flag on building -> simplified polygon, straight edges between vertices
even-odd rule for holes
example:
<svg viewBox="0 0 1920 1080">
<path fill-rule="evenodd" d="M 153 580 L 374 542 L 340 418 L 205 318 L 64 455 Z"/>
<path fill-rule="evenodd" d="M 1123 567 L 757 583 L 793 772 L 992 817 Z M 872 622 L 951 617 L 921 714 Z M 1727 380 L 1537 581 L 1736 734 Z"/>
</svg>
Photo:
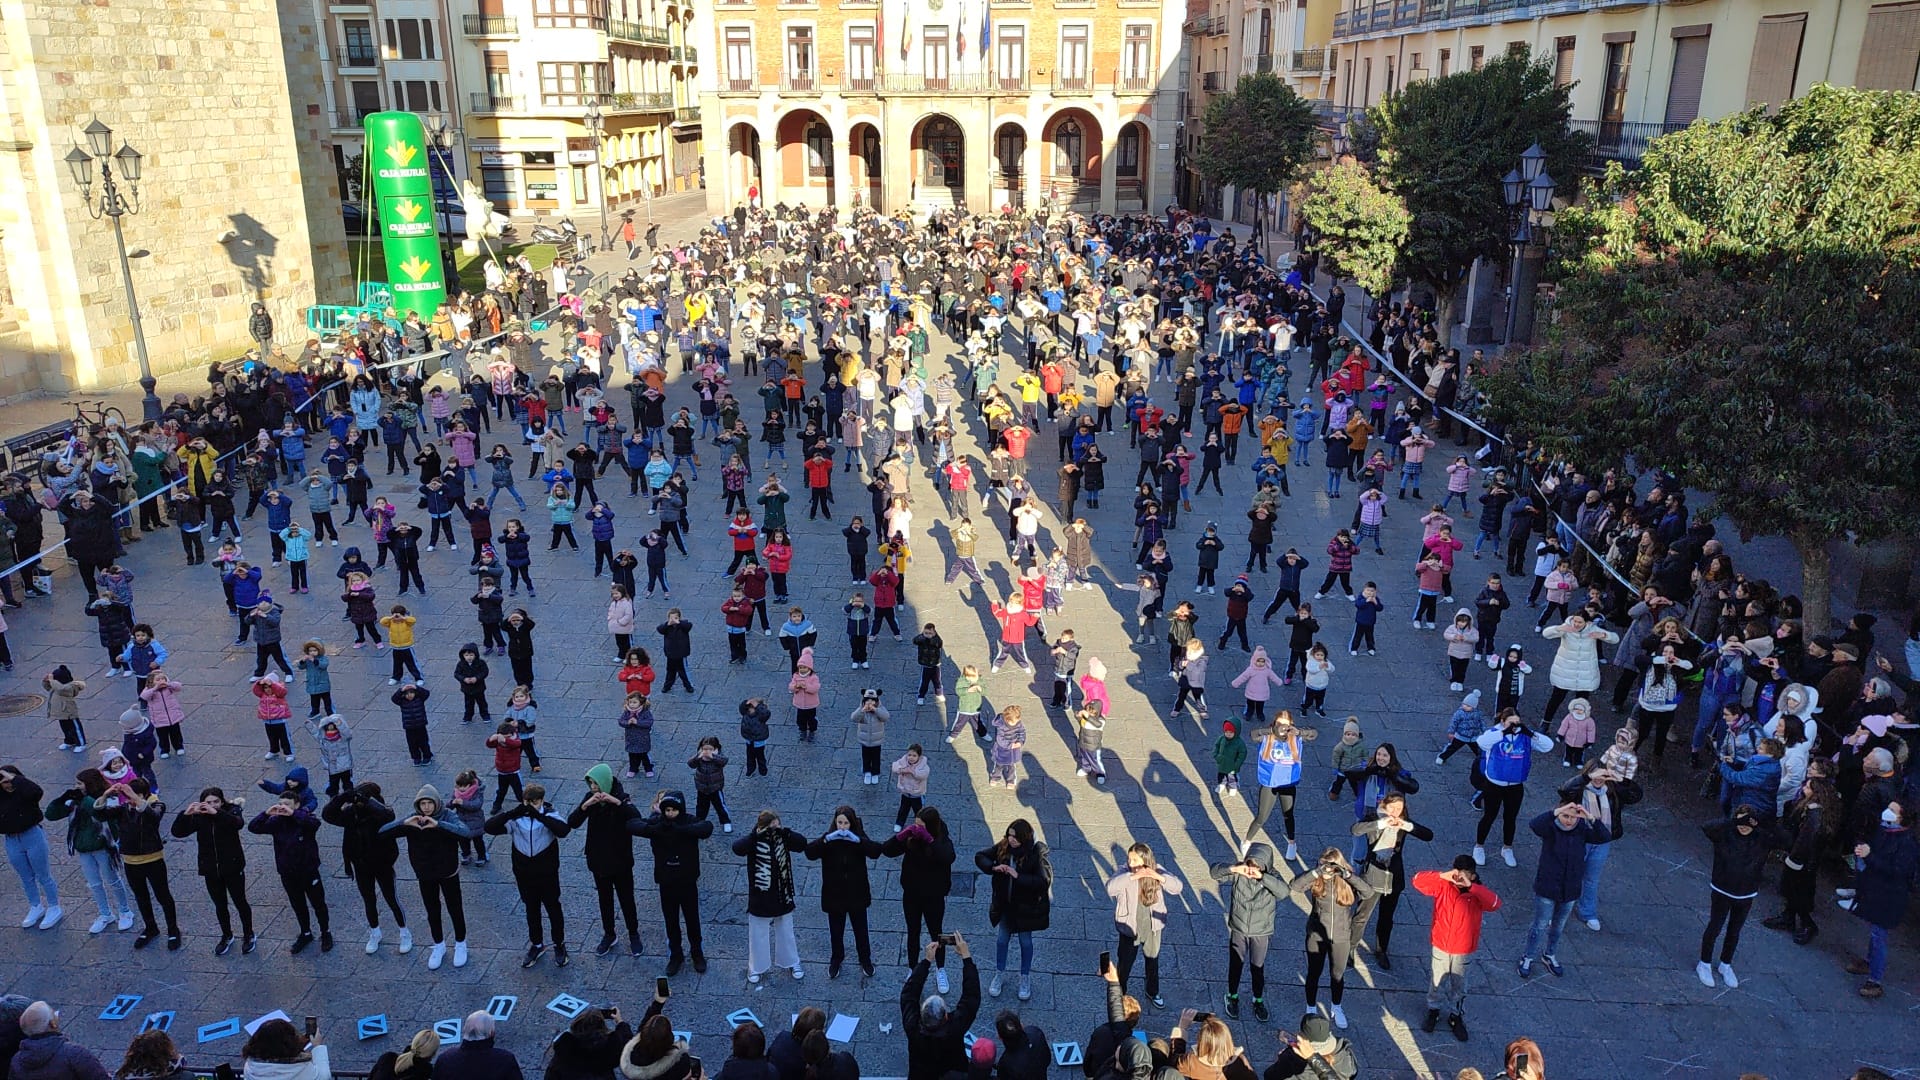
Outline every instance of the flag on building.
<svg viewBox="0 0 1920 1080">
<path fill-rule="evenodd" d="M 953 34 L 955 45 L 956 56 L 964 61 L 966 36 L 965 31 L 966 5 L 965 0 L 961 0 L 957 5 L 955 22 Z"/>
<path fill-rule="evenodd" d="M 907 0 L 903 5 L 900 44 L 900 57 L 903 64 L 908 60 L 912 42 L 911 19 L 911 0 Z"/>
<path fill-rule="evenodd" d="M 991 16 L 990 0 L 987 4 L 983 5 L 981 22 L 980 43 L 980 56 L 984 62 L 991 56 L 990 26 Z"/>
</svg>

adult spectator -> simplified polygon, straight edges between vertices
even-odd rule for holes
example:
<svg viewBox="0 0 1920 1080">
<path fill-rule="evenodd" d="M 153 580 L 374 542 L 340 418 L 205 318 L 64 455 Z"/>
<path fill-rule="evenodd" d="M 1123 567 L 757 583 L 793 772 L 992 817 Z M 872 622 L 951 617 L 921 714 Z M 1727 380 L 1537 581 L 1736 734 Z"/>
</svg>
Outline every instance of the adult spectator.
<svg viewBox="0 0 1920 1080">
<path fill-rule="evenodd" d="M 777 1071 L 766 1055 L 767 1042 L 764 1031 L 759 1024 L 749 1021 L 734 1028 L 731 1039 L 732 1054 L 716 1076 L 714 1080 L 777 1080 Z"/>
<path fill-rule="evenodd" d="M 998 930 L 996 949 L 996 972 L 986 992 L 997 998 L 1002 988 L 1009 944 L 1017 934 L 1020 944 L 1020 974 L 1018 996 L 1022 1002 L 1031 998 L 1030 974 L 1033 954 L 1033 935 L 1050 927 L 1052 871 L 1046 845 L 1036 840 L 1032 824 L 1022 817 L 1010 823 L 1001 841 L 976 853 L 975 861 L 979 871 L 992 877 L 992 897 L 988 919 Z"/>
<path fill-rule="evenodd" d="M 816 1031 L 823 1031 L 827 1021 L 826 1013 L 818 1007 L 809 1005 L 801 1008 L 795 1015 L 790 1029 L 775 1036 L 768 1048 L 768 1057 L 774 1064 L 780 1080 L 803 1080 L 806 1070 L 804 1047 L 807 1036 Z"/>
<path fill-rule="evenodd" d="M 1002 1050 L 997 1067 L 997 1075 L 1003 1080 L 1044 1080 L 1051 1065 L 1051 1049 L 1044 1031 L 1035 1025 L 1024 1022 L 1018 1013 L 1010 1009 L 1002 1009 L 995 1018 L 996 1037 Z"/>
<path fill-rule="evenodd" d="M 1109 964 L 1101 973 L 1106 985 L 1107 1021 L 1099 1026 L 1089 1035 L 1083 1055 L 1083 1071 L 1088 1080 L 1095 1080 L 1112 1072 L 1119 1066 L 1123 1044 L 1134 1038 L 1142 1011 L 1140 1002 L 1121 988 L 1117 966 Z"/>
<path fill-rule="evenodd" d="M 1189 1080 L 1251 1080 L 1253 1072 L 1242 1049 L 1234 1044 L 1232 1034 L 1226 1023 L 1217 1017 L 1209 1016 L 1200 1021 L 1196 1010 L 1186 1009 L 1170 1033 L 1171 1050 L 1179 1075 Z"/>
<path fill-rule="evenodd" d="M 49 1004 L 43 1001 L 34 1001 L 23 1010 L 19 1018 L 21 1041 L 10 1062 L 9 1080 L 108 1080 L 108 1072 L 92 1053 L 70 1040 L 59 1029 L 59 1016 Z"/>
<path fill-rule="evenodd" d="M 0 997 L 0 1078 L 9 1075 L 8 1068 L 23 1039 L 20 1025 L 22 1014 L 32 1002 L 22 994 L 8 994 Z"/>
<path fill-rule="evenodd" d="M 185 1066 L 183 1056 L 165 1031 L 149 1030 L 136 1035 L 129 1045 L 121 1066 L 114 1074 L 115 1080 L 191 1080 L 192 1075 Z"/>
<path fill-rule="evenodd" d="M 627 1080 L 699 1080 L 704 1071 L 700 1061 L 690 1055 L 687 1044 L 677 1039 L 668 1018 L 663 1015 L 665 999 L 656 995 L 642 1018 L 638 1034 L 628 1044 L 620 1060 L 619 1075 Z"/>
<path fill-rule="evenodd" d="M 513 1053 L 495 1046 L 496 1026 L 494 1019 L 484 1011 L 475 1011 L 466 1017 L 462 1025 L 460 1043 L 440 1056 L 435 1065 L 436 1075 L 461 1080 L 524 1080 L 521 1067 Z"/>
<path fill-rule="evenodd" d="M 441 1046 L 439 1036 L 430 1029 L 423 1029 L 414 1036 L 405 1050 L 385 1052 L 376 1060 L 369 1073 L 368 1080 L 431 1080 L 434 1070 L 434 1060 Z"/>
<path fill-rule="evenodd" d="M 76 562 L 82 584 L 90 602 L 99 598 L 96 573 L 112 565 L 121 551 L 113 522 L 113 506 L 108 501 L 95 499 L 89 491 L 82 489 L 70 492 L 61 502 L 59 509 L 64 516 L 68 541 L 66 553 Z"/>
<path fill-rule="evenodd" d="M 1548 720 L 1560 715 L 1560 707 L 1570 695 L 1589 697 L 1600 689 L 1602 677 L 1600 659 L 1600 645 L 1618 643 L 1618 635 L 1602 626 L 1590 624 L 1583 614 L 1575 612 L 1558 625 L 1539 630 L 1544 639 L 1560 641 L 1548 674 L 1552 690 L 1542 716 Z"/>
<path fill-rule="evenodd" d="M 1878 834 L 1854 847 L 1853 854 L 1861 863 L 1856 899 L 1841 906 L 1859 915 L 1868 925 L 1868 943 L 1865 957 L 1849 960 L 1847 972 L 1867 977 L 1857 992 L 1863 998 L 1876 999 L 1882 996 L 1890 932 L 1902 921 L 1912 892 L 1920 882 L 1920 847 L 1913 834 L 1914 817 L 1898 802 L 1892 802 L 1881 812 Z"/>
<path fill-rule="evenodd" d="M 30 907 L 20 926 L 50 929 L 60 921 L 62 912 L 50 866 L 49 849 L 42 808 L 43 789 L 23 775 L 16 765 L 0 766 L 0 828 L 8 858 L 20 880 Z"/>
<path fill-rule="evenodd" d="M 1494 1080 L 1545 1080 L 1546 1075 L 1543 1057 L 1538 1044 L 1530 1038 L 1521 1037 L 1510 1041 L 1505 1048 L 1503 1059 L 1504 1069 Z"/>
<path fill-rule="evenodd" d="M 1328 1019 L 1315 1012 L 1302 1017 L 1297 1035 L 1282 1035 L 1285 1043 L 1275 1061 L 1264 1074 L 1264 1080 L 1290 1080 L 1295 1077 L 1308 1077 L 1314 1080 L 1354 1080 L 1358 1075 L 1358 1067 L 1350 1041 L 1335 1035 Z"/>
<path fill-rule="evenodd" d="M 803 1046 L 805 1069 L 804 1080 L 860 1080 L 858 1060 L 848 1051 L 834 1051 L 824 1031 L 814 1031 L 808 1035 Z"/>
<path fill-rule="evenodd" d="M 332 1080 L 328 1050 L 317 1034 L 310 1038 L 302 1035 L 289 1021 L 276 1019 L 266 1022 L 256 1029 L 243 1048 L 243 1080 Z"/>
<path fill-rule="evenodd" d="M 632 1026 L 622 1019 L 616 1006 L 589 1008 L 581 1012 L 549 1046 L 545 1080 L 606 1080 L 618 1065 L 634 1035 Z"/>
<path fill-rule="evenodd" d="M 928 942 L 901 992 L 902 1031 L 908 1046 L 907 1080 L 939 1080 L 950 1072 L 966 1070 L 964 1038 L 977 1016 L 981 1001 L 978 971 L 966 940 L 957 932 L 952 935 L 952 947 L 962 960 L 961 996 L 957 1005 L 950 1005 L 941 994 L 921 996 L 941 943 L 936 939 Z"/>
</svg>

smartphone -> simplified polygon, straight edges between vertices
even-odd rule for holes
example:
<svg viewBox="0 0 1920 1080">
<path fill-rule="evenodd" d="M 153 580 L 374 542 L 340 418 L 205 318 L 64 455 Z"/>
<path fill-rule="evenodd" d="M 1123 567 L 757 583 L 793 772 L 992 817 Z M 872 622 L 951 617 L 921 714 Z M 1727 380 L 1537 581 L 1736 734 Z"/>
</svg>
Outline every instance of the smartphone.
<svg viewBox="0 0 1920 1080">
<path fill-rule="evenodd" d="M 1530 1074 L 1530 1055 L 1524 1052 L 1515 1055 L 1513 1075 L 1523 1077 Z"/>
<path fill-rule="evenodd" d="M 658 999 L 664 1000 L 670 998 L 670 986 L 667 978 L 663 977 L 657 977 L 655 992 Z"/>
<path fill-rule="evenodd" d="M 955 945 L 957 941 L 957 935 L 953 933 L 942 933 L 939 937 L 940 943 L 944 946 L 951 947 Z"/>
<path fill-rule="evenodd" d="M 1103 951 L 1099 957 L 1099 964 L 1098 971 L 1103 976 L 1111 969 L 1112 965 L 1110 952 Z"/>
<path fill-rule="evenodd" d="M 304 1018 L 304 1033 L 307 1039 L 311 1039 L 317 1034 L 318 1026 L 318 1016 L 308 1015 Z"/>
<path fill-rule="evenodd" d="M 236 1080 L 236 1075 L 231 1065 L 227 1063 L 223 1062 L 215 1066 L 212 1074 L 215 1080 Z"/>
</svg>

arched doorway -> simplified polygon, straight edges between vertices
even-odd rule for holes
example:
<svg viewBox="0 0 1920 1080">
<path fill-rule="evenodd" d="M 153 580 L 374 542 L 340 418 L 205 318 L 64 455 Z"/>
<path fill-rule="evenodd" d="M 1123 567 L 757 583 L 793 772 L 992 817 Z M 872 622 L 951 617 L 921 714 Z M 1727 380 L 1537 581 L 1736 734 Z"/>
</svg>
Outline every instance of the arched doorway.
<svg viewBox="0 0 1920 1080">
<path fill-rule="evenodd" d="M 761 139 L 758 132 L 750 123 L 735 124 L 729 131 L 728 154 L 728 179 L 731 189 L 729 193 L 735 203 L 749 202 L 749 190 L 763 195 Z"/>
<path fill-rule="evenodd" d="M 965 136 L 959 125 L 945 114 L 924 118 L 913 131 L 913 199 L 918 202 L 945 206 L 965 206 Z"/>
<path fill-rule="evenodd" d="M 1025 205 L 1027 136 L 1025 130 L 1018 124 L 1009 122 L 1001 125 L 995 132 L 992 177 L 992 204 L 996 212 L 1002 205 L 1020 209 Z"/>
<path fill-rule="evenodd" d="M 1083 109 L 1068 109 L 1055 114 L 1046 124 L 1041 168 L 1044 194 L 1062 209 L 1093 211 L 1098 208 L 1102 157 L 1102 133 L 1097 120 Z"/>
<path fill-rule="evenodd" d="M 776 131 L 781 202 L 818 206 L 832 205 L 835 201 L 834 138 L 831 129 L 823 116 L 811 110 L 802 109 L 789 112 L 780 118 Z"/>
<path fill-rule="evenodd" d="M 848 188 L 850 193 L 870 207 L 879 208 L 884 207 L 883 167 L 880 132 L 875 124 L 863 121 L 852 124 L 849 130 L 849 169 Z"/>
<path fill-rule="evenodd" d="M 1152 151 L 1151 135 L 1146 123 L 1136 120 L 1127 124 L 1122 128 L 1117 142 L 1113 165 L 1115 170 L 1116 212 L 1149 210 L 1151 203 L 1150 178 L 1152 174 L 1150 155 Z"/>
</svg>

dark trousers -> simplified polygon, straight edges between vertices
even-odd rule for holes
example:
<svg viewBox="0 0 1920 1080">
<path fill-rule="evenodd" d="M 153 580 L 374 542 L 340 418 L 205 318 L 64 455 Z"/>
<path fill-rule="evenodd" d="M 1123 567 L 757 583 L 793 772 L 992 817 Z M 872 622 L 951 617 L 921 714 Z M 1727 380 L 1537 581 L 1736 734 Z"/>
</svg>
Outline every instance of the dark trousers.
<svg viewBox="0 0 1920 1080">
<path fill-rule="evenodd" d="M 827 911 L 831 942 L 830 965 L 836 967 L 844 961 L 844 932 L 848 923 L 852 924 L 858 961 L 863 967 L 872 966 L 870 939 L 868 930 L 867 909 L 859 908 L 849 911 Z"/>
<path fill-rule="evenodd" d="M 1309 1011 L 1314 1008 L 1317 1001 L 1320 976 L 1323 970 L 1327 972 L 1330 988 L 1330 1000 L 1333 1005 L 1341 1005 L 1344 991 L 1344 974 L 1349 961 L 1352 943 L 1344 940 L 1310 937 L 1307 943 L 1306 997 Z"/>
<path fill-rule="evenodd" d="M 694 689 L 688 678 L 686 667 L 686 658 L 680 657 L 668 657 L 667 662 L 665 680 L 662 686 L 662 692 L 670 691 L 677 677 L 687 692 L 693 693 Z"/>
<path fill-rule="evenodd" d="M 1525 795 L 1524 786 L 1519 784 L 1499 785 L 1483 782 L 1481 789 L 1482 793 L 1483 812 L 1476 830 L 1476 845 L 1484 845 L 1496 816 L 1502 819 L 1502 846 L 1511 846 L 1514 840 L 1517 817 Z"/>
<path fill-rule="evenodd" d="M 1123 930 L 1119 935 L 1116 963 L 1120 984 L 1124 994 L 1135 959 L 1142 954 L 1142 948 L 1136 936 Z M 1145 955 L 1144 960 L 1145 982 L 1145 993 L 1149 998 L 1159 996 L 1159 959 L 1157 955 Z"/>
<path fill-rule="evenodd" d="M 136 864 L 124 863 L 123 868 L 127 882 L 132 890 L 143 921 L 143 929 L 149 935 L 157 935 L 158 931 L 154 913 L 154 901 L 158 901 L 165 918 L 168 935 L 177 937 L 179 933 L 175 901 L 170 889 L 165 861 L 161 859 L 148 863 Z"/>
<path fill-rule="evenodd" d="M 457 875 L 444 878 L 421 878 L 418 883 L 427 917 L 430 936 L 434 944 L 442 944 L 445 940 L 443 929 L 443 917 L 441 905 L 444 900 L 446 918 L 450 919 L 456 943 L 465 941 L 467 929 L 460 880 Z"/>
<path fill-rule="evenodd" d="M 710 811 L 716 814 L 721 825 L 729 824 L 731 820 L 724 797 L 724 793 L 720 791 L 708 792 L 697 792 L 695 813 L 698 820 L 705 821 Z"/>
<path fill-rule="evenodd" d="M 1736 899 L 1716 890 L 1710 890 L 1710 912 L 1708 924 L 1702 935 L 1699 956 L 1701 963 L 1711 963 L 1713 959 L 1713 946 L 1724 925 L 1725 935 L 1719 954 L 1719 962 L 1730 965 L 1737 949 L 1742 929 L 1753 903 L 1753 898 Z"/>
<path fill-rule="evenodd" d="M 425 763 L 432 760 L 432 750 L 430 744 L 428 730 L 424 725 L 402 725 L 410 759 L 416 764 Z"/>
<path fill-rule="evenodd" d="M 603 933 L 609 940 L 615 936 L 614 907 L 617 898 L 629 938 L 637 941 L 639 936 L 635 894 L 632 872 L 629 867 L 623 874 L 612 876 L 595 873 L 593 877 L 598 898 Z"/>
<path fill-rule="evenodd" d="M 540 874 L 515 874 L 515 880 L 525 911 L 529 943 L 536 945 L 543 943 L 541 910 L 546 912 L 546 921 L 551 924 L 554 944 L 562 946 L 565 942 L 565 923 L 560 901 L 559 877 Z"/>
<path fill-rule="evenodd" d="M 214 905 L 222 937 L 229 938 L 233 936 L 232 932 L 230 907 L 238 911 L 243 936 L 251 937 L 253 933 L 252 909 L 247 895 L 244 874 L 236 873 L 226 876 L 209 876 L 204 879 L 209 896 Z"/>
<path fill-rule="evenodd" d="M 283 721 L 269 721 L 263 725 L 269 742 L 269 752 L 289 755 L 293 753 L 288 733 L 287 724 Z"/>
<path fill-rule="evenodd" d="M 378 929 L 380 925 L 376 888 L 383 895 L 396 925 L 404 929 L 406 924 L 404 913 L 397 900 L 395 871 L 392 865 L 384 867 L 373 867 L 359 866 L 354 868 L 354 878 L 363 903 L 365 917 L 369 928 Z"/>
<path fill-rule="evenodd" d="M 902 902 L 906 926 L 908 954 L 917 957 L 920 951 L 920 935 L 923 922 L 930 939 L 937 940 L 943 932 L 946 903 L 945 897 L 932 898 L 923 900 L 903 895 Z M 945 950 L 944 945 L 936 955 L 935 966 L 943 966 L 945 962 Z"/>
<path fill-rule="evenodd" d="M 312 921 L 317 918 L 320 931 L 325 934 L 329 929 L 329 913 L 322 881 L 317 873 L 312 874 L 292 875 L 281 873 L 280 879 L 295 916 L 301 936 L 312 934 Z"/>
<path fill-rule="evenodd" d="M 686 941 L 694 957 L 702 956 L 702 935 L 697 884 L 692 882 L 661 883 L 659 887 L 662 914 L 666 929 L 671 957 L 682 957 L 682 920 L 684 920 Z"/>
<path fill-rule="evenodd" d="M 275 662 L 285 675 L 292 675 L 292 669 L 285 656 L 280 643 L 276 642 L 263 644 L 256 642 L 256 665 L 253 677 L 258 678 L 266 673 L 270 661 Z"/>
</svg>

